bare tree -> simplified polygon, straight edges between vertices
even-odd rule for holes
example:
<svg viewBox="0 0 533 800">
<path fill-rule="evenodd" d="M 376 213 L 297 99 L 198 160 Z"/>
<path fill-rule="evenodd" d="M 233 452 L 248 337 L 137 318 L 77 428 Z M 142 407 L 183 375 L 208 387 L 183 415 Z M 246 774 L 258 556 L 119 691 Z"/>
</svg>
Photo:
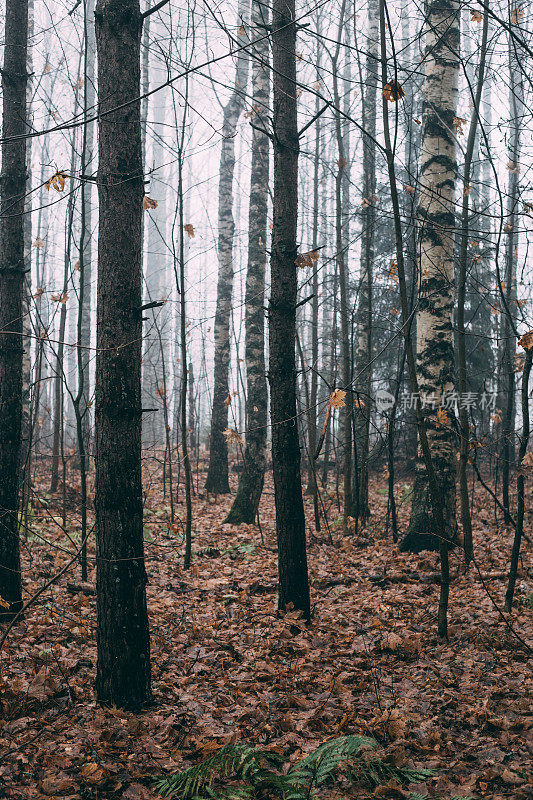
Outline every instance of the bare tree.
<svg viewBox="0 0 533 800">
<path fill-rule="evenodd" d="M 459 27 L 459 4 L 454 0 L 432 0 L 427 4 L 423 127 L 420 172 L 420 191 L 418 211 L 420 255 L 417 330 L 417 372 L 428 442 L 438 481 L 447 532 L 452 536 L 455 529 L 455 510 L 456 442 L 451 417 L 453 410 L 446 408 L 446 398 L 453 392 L 455 367 L 453 325 L 454 299 L 454 280 L 455 183 L 457 172 L 457 162 L 454 123 L 457 113 L 460 32 Z M 432 533 L 440 528 L 433 516 L 435 512 L 430 494 L 426 462 L 419 446 L 409 531 L 400 544 L 401 550 L 439 549 L 439 537 Z"/>
<path fill-rule="evenodd" d="M 244 106 L 248 69 L 248 55 L 241 51 L 236 60 L 235 80 L 232 93 L 224 109 L 223 116 L 222 143 L 219 172 L 218 221 L 218 250 L 219 266 L 217 290 L 217 300 L 214 327 L 215 350 L 214 359 L 214 383 L 211 422 L 209 467 L 205 487 L 206 492 L 217 494 L 229 493 L 228 460 L 228 446 L 224 432 L 228 427 L 230 340 L 230 323 L 234 276 L 233 253 L 233 242 L 235 225 L 233 213 L 233 185 L 235 162 L 235 135 L 238 121 Z M 240 36 L 244 39 L 247 31 L 242 23 L 245 5 L 242 1 L 239 6 Z"/>
<path fill-rule="evenodd" d="M 25 260 L 24 245 L 24 217 L 27 176 L 26 149 L 27 119 L 27 84 L 28 0 L 6 0 L 4 59 L 2 74 L 3 104 L 2 157 L 0 213 L 0 595 L 8 605 L 0 607 L 0 618 L 11 617 L 22 609 L 22 591 L 18 520 L 21 468 L 21 446 L 23 391 L 23 303 Z"/>
<path fill-rule="evenodd" d="M 268 392 L 265 370 L 264 306 L 269 175 L 269 135 L 267 131 L 269 107 L 269 46 L 265 31 L 268 20 L 262 0 L 254 0 L 252 6 L 251 37 L 258 41 L 253 50 L 252 74 L 253 94 L 252 121 L 253 125 L 251 178 L 250 191 L 248 260 L 245 299 L 245 351 L 247 390 L 246 399 L 246 440 L 243 469 L 238 488 L 232 507 L 225 521 L 232 524 L 253 523 L 256 517 L 263 486 L 266 458 Z"/>
<path fill-rule="evenodd" d="M 274 0 L 272 27 L 273 73 L 274 187 L 273 230 L 271 256 L 271 294 L 269 304 L 269 378 L 271 397 L 272 453 L 275 496 L 279 573 L 279 606 L 281 611 L 293 607 L 301 612 L 307 620 L 311 617 L 306 548 L 305 525 L 300 467 L 300 451 L 296 413 L 296 373 L 295 356 L 297 277 L 297 221 L 299 140 L 297 122 L 296 43 L 295 0 Z"/>
<path fill-rule="evenodd" d="M 99 133 L 99 225 L 96 386 L 96 465 L 95 498 L 97 548 L 97 643 L 98 653 L 96 685 L 98 701 L 124 707 L 140 707 L 151 698 L 149 635 L 146 601 L 146 576 L 144 559 L 141 469 L 141 394 L 142 276 L 141 268 L 143 177 L 140 114 L 140 47 L 142 20 L 138 0 L 98 0 L 95 17 L 98 59 Z"/>
</svg>

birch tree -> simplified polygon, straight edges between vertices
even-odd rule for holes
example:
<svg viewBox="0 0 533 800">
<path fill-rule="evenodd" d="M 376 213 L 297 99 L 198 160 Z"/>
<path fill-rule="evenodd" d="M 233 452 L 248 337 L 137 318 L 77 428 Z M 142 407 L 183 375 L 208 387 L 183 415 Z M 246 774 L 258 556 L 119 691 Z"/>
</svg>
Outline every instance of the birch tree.
<svg viewBox="0 0 533 800">
<path fill-rule="evenodd" d="M 225 521 L 232 524 L 253 523 L 256 517 L 263 486 L 266 463 L 267 416 L 268 395 L 265 368 L 265 337 L 264 308 L 269 174 L 269 135 L 267 131 L 269 107 L 269 43 L 265 33 L 268 17 L 263 3 L 258 0 L 253 0 L 250 37 L 257 42 L 252 52 L 252 84 L 253 88 L 252 111 L 252 157 L 250 186 L 248 258 L 245 297 L 245 354 L 247 387 L 246 402 L 246 440 L 243 467 L 236 496 L 231 509 Z"/>
<path fill-rule="evenodd" d="M 233 213 L 233 187 L 235 163 L 235 133 L 244 104 L 248 70 L 248 56 L 244 51 L 237 55 L 233 91 L 223 111 L 222 142 L 219 171 L 218 218 L 218 254 L 219 264 L 216 308 L 214 326 L 214 382 L 211 418 L 210 447 L 210 459 L 205 488 L 206 492 L 217 494 L 229 493 L 228 460 L 228 446 L 224 432 L 228 427 L 230 343 L 230 324 L 234 274 L 233 251 L 235 223 Z M 246 27 L 241 23 L 238 30 L 240 42 L 245 43 Z M 242 20 L 245 5 L 241 2 L 239 6 L 239 21 Z"/>
<path fill-rule="evenodd" d="M 446 531 L 452 536 L 455 529 L 455 508 L 456 442 L 451 419 L 454 410 L 445 408 L 447 398 L 454 390 L 454 338 L 453 334 L 455 190 L 457 164 L 454 122 L 457 112 L 460 30 L 459 3 L 455 0 L 430 0 L 426 7 L 425 56 L 425 76 L 423 92 L 423 122 L 419 201 L 418 210 L 420 255 L 417 330 L 417 375 L 428 442 L 440 491 Z M 425 462 L 419 445 L 409 529 L 400 546 L 401 550 L 439 549 L 439 538 L 432 533 L 440 528 L 435 522 Z"/>
</svg>

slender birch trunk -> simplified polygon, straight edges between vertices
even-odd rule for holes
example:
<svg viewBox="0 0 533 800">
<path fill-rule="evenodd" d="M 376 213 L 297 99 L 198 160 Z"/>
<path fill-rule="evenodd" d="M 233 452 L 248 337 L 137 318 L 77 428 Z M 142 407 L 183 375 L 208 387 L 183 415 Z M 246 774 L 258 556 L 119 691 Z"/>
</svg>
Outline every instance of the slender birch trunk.
<svg viewBox="0 0 533 800">
<path fill-rule="evenodd" d="M 453 536 L 456 528 L 455 516 L 456 442 L 451 419 L 454 409 L 445 409 L 446 399 L 454 390 L 454 337 L 453 333 L 454 275 L 455 184 L 457 172 L 456 144 L 453 129 L 457 108 L 460 32 L 460 12 L 457 0 L 429 0 L 426 13 L 426 44 L 423 122 L 419 204 L 418 208 L 420 256 L 417 331 L 417 376 L 429 448 L 438 482 L 444 518 L 444 528 L 449 536 Z M 435 521 L 425 462 L 419 444 L 409 531 L 400 544 L 400 550 L 417 552 L 424 549 L 439 549 L 439 537 L 433 533 L 441 527 Z"/>
<path fill-rule="evenodd" d="M 253 523 L 256 517 L 263 486 L 266 463 L 267 419 L 268 394 L 265 368 L 265 337 L 264 310 L 269 172 L 269 138 L 266 132 L 269 110 L 269 44 L 263 33 L 268 22 L 264 5 L 260 0 L 254 0 L 252 7 L 251 39 L 261 39 L 254 49 L 252 65 L 253 109 L 252 158 L 249 215 L 249 238 L 245 298 L 245 353 L 247 386 L 246 401 L 246 440 L 243 469 L 235 499 L 225 522 L 233 524 Z"/>
<path fill-rule="evenodd" d="M 221 151 L 219 171 L 218 224 L 218 251 L 219 265 L 216 308 L 214 326 L 214 385 L 211 418 L 210 449 L 210 459 L 205 488 L 206 492 L 217 494 L 229 493 L 228 458 L 228 445 L 224 432 L 228 426 L 230 344 L 230 324 L 234 274 L 233 255 L 233 242 L 235 225 L 233 213 L 233 184 L 235 164 L 235 137 L 238 121 L 244 106 L 249 58 L 244 52 L 237 56 L 234 87 L 232 95 L 224 108 Z M 243 17 L 244 8 L 242 2 L 239 6 L 239 18 Z M 240 38 L 244 43 L 245 29 Z"/>
</svg>

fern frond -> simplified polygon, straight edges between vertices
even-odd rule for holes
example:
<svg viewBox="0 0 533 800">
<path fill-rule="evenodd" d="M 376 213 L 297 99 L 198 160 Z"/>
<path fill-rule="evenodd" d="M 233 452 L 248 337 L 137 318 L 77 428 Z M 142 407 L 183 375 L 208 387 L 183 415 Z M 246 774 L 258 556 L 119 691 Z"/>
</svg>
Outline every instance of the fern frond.
<svg viewBox="0 0 533 800">
<path fill-rule="evenodd" d="M 355 784 L 364 782 L 372 787 L 380 785 L 392 779 L 402 783 L 422 781 L 435 773 L 431 770 L 423 769 L 401 768 L 382 761 L 374 751 L 380 746 L 374 738 L 353 735 L 339 737 L 322 744 L 313 752 L 291 767 L 286 774 L 281 774 L 280 769 L 283 759 L 279 754 L 240 744 L 226 745 L 205 761 L 175 775 L 155 782 L 155 791 L 166 797 L 179 796 L 180 800 L 250 800 L 260 797 L 276 797 L 282 800 L 307 800 L 315 796 L 314 791 L 343 773 Z"/>
<path fill-rule="evenodd" d="M 257 748 L 239 744 L 230 744 L 224 746 L 210 758 L 173 776 L 158 781 L 155 786 L 155 790 L 165 797 L 170 797 L 179 792 L 182 800 L 199 800 L 203 797 L 226 797 L 218 791 L 215 795 L 211 790 L 216 779 L 236 779 L 246 782 L 248 786 L 224 790 L 227 794 L 227 800 L 253 797 L 254 787 L 269 779 L 273 773 L 262 764 L 277 766 L 282 758 L 274 753 Z"/>
<path fill-rule="evenodd" d="M 351 735 L 336 738 L 319 746 L 315 751 L 307 756 L 295 765 L 286 776 L 288 785 L 295 788 L 303 785 L 319 787 L 325 783 L 330 776 L 337 771 L 340 765 L 348 760 L 356 757 L 363 748 L 375 750 L 378 746 L 377 740 L 368 737 Z"/>
</svg>

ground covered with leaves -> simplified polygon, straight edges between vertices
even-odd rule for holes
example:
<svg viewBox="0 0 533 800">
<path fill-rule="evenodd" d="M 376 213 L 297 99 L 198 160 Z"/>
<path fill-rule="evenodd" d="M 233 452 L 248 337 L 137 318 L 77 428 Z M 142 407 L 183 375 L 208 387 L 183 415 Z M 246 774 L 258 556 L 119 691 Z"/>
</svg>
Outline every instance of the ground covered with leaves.
<svg viewBox="0 0 533 800">
<path fill-rule="evenodd" d="M 276 613 L 276 563 L 273 496 L 269 478 L 261 508 L 261 526 L 223 526 L 231 498 L 214 502 L 197 496 L 194 503 L 194 559 L 191 571 L 182 571 L 181 525 L 170 526 L 168 502 L 155 480 L 147 494 L 145 531 L 152 647 L 154 705 L 138 714 L 96 706 L 93 688 L 96 666 L 94 568 L 84 592 L 77 565 L 52 583 L 9 634 L 0 654 L 0 796 L 15 800 L 56 797 L 65 800 L 153 800 L 154 781 L 209 757 L 228 742 L 254 745 L 280 753 L 288 767 L 333 737 L 357 734 L 378 740 L 381 760 L 391 766 L 433 769 L 434 776 L 405 786 L 389 779 L 379 786 L 339 780 L 316 795 L 325 798 L 414 798 L 418 797 L 533 798 L 533 731 L 531 649 L 533 645 L 531 543 L 524 543 L 513 615 L 501 614 L 513 529 L 496 526 L 490 500 L 478 489 L 474 505 L 476 563 L 466 575 L 459 549 L 451 556 L 450 637 L 446 643 L 436 637 L 436 616 L 439 591 L 437 555 L 399 555 L 386 526 L 386 493 L 377 483 L 372 490 L 372 516 L 365 530 L 348 536 L 340 528 L 334 494 L 328 497 L 330 528 L 316 535 L 312 526 L 312 507 L 308 507 L 309 566 L 312 585 L 313 624 L 307 629 L 294 613 L 280 619 Z M 78 537 L 75 489 L 66 533 L 60 528 L 60 499 L 42 494 L 27 524 L 31 530 L 23 550 L 26 594 L 32 596 L 70 561 Z M 400 522 L 404 530 L 408 516 L 408 491 L 399 484 Z"/>
</svg>

